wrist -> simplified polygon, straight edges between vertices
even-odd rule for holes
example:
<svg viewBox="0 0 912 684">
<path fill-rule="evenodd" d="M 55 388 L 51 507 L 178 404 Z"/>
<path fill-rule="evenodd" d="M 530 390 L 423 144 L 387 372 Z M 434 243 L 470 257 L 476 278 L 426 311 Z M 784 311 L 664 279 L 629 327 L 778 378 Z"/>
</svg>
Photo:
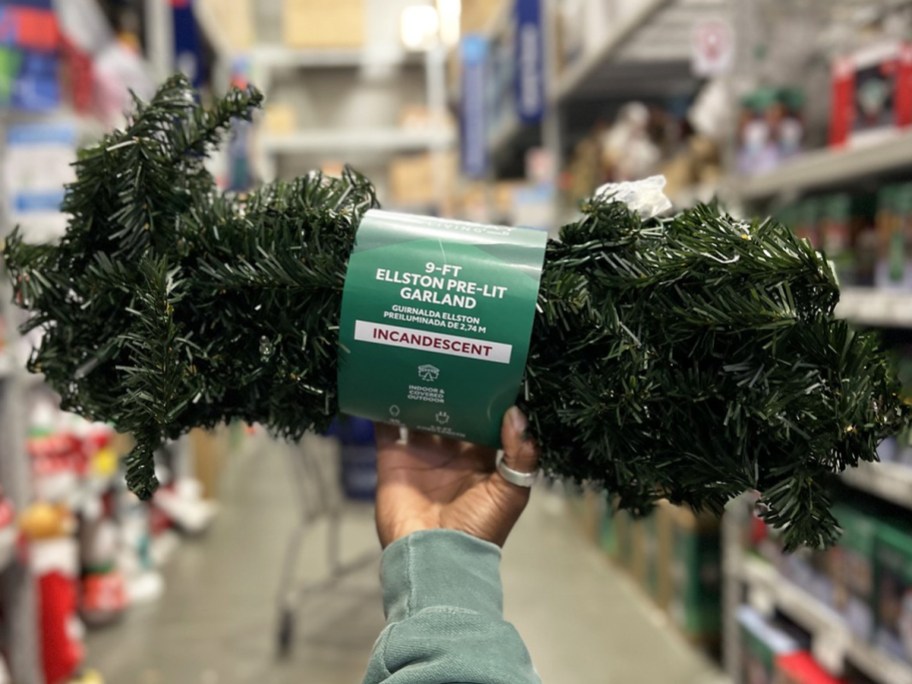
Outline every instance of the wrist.
<svg viewBox="0 0 912 684">
<path fill-rule="evenodd" d="M 502 616 L 502 591 L 499 572 L 501 549 L 496 545 L 460 531 L 443 529 L 428 529 L 416 531 L 395 541 L 383 552 L 381 566 L 385 612 L 389 622 L 402 620 L 424 609 L 439 606 L 456 607 L 498 617 Z"/>
</svg>

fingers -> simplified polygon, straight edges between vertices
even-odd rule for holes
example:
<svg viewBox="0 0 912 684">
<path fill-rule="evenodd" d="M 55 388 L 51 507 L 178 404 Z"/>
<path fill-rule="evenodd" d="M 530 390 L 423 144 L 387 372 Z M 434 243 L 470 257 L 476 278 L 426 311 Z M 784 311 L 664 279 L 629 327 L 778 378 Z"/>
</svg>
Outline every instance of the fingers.
<svg viewBox="0 0 912 684">
<path fill-rule="evenodd" d="M 538 466 L 538 450 L 535 441 L 527 435 L 528 421 L 520 409 L 514 406 L 507 411 L 503 419 L 501 437 L 504 453 L 504 463 L 510 468 L 519 472 L 528 473 L 534 472 Z"/>
<path fill-rule="evenodd" d="M 381 448 L 396 443 L 400 438 L 400 427 L 398 426 L 376 422 L 374 423 L 375 431 L 375 438 L 377 446 Z"/>
</svg>

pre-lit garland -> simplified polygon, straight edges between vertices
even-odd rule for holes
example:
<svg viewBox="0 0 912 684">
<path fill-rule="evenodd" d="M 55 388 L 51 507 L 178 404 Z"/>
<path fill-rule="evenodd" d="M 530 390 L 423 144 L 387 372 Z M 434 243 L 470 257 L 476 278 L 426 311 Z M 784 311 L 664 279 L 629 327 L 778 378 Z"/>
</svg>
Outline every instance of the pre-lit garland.
<svg viewBox="0 0 912 684">
<path fill-rule="evenodd" d="M 839 292 L 831 270 L 820 254 L 775 221 L 738 222 L 714 206 L 701 206 L 668 219 L 642 220 L 623 204 L 598 196 L 584 208 L 584 219 L 566 226 L 547 250 L 523 391 L 517 401 L 528 414 L 548 473 L 603 487 L 618 496 L 621 507 L 644 512 L 660 497 L 714 511 L 745 490 L 760 489 L 765 520 L 782 528 L 788 545 L 831 543 L 838 529 L 829 511 L 829 475 L 874 457 L 877 442 L 901 429 L 907 417 L 895 379 L 874 338 L 832 318 Z M 128 458 L 128 485 L 143 498 L 155 490 L 152 455 L 157 446 L 196 427 L 234 419 L 263 423 L 287 439 L 325 428 L 337 411 L 336 382 L 339 311 L 346 266 L 361 215 L 378 204 L 369 181 L 349 169 L 338 179 L 317 174 L 264 186 L 247 197 L 219 194 L 203 162 L 233 118 L 248 118 L 263 98 L 256 90 L 233 90 L 210 111 L 200 108 L 186 79 L 174 76 L 148 104 L 138 103 L 128 126 L 82 152 L 63 209 L 71 215 L 67 232 L 59 245 L 30 245 L 14 233 L 4 253 L 19 304 L 33 313 L 25 328 L 42 328 L 45 337 L 28 364 L 61 394 L 63 408 L 134 434 L 138 445 Z"/>
</svg>

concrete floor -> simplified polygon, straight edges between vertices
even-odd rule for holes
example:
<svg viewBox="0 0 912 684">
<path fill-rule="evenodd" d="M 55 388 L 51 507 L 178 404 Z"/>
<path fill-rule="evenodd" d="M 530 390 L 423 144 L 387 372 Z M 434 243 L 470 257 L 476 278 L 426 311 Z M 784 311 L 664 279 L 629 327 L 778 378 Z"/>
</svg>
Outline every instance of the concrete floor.
<svg viewBox="0 0 912 684">
<path fill-rule="evenodd" d="M 88 634 L 89 664 L 102 672 L 109 684 L 359 684 L 372 646 L 383 625 L 376 559 L 332 588 L 300 597 L 293 651 L 284 661 L 276 658 L 277 589 L 286 543 L 295 525 L 298 507 L 291 461 L 285 449 L 270 445 L 235 456 L 227 465 L 221 494 L 222 508 L 215 524 L 204 538 L 183 543 L 165 569 L 166 591 L 160 602 L 132 609 L 121 624 Z M 507 616 L 522 634 L 545 684 L 718 684 L 725 679 L 666 625 L 663 617 L 579 533 L 553 494 L 538 491 L 507 545 L 503 567 Z M 368 507 L 347 507 L 343 527 L 343 557 L 353 558 L 378 548 Z M 299 566 L 302 581 L 326 576 L 325 525 L 317 525 L 307 539 Z"/>
</svg>

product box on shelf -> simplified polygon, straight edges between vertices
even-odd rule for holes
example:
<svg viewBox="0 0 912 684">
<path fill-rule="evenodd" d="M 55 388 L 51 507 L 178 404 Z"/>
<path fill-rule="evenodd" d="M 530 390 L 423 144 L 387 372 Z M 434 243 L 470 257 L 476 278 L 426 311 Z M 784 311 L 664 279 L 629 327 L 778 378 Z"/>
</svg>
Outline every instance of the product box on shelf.
<svg viewBox="0 0 912 684">
<path fill-rule="evenodd" d="M 418 208 L 436 204 L 451 187 L 456 174 L 456 160 L 454 155 L 447 153 L 436 154 L 424 153 L 422 154 L 402 155 L 394 158 L 389 164 L 389 182 L 391 203 L 398 208 Z"/>
<path fill-rule="evenodd" d="M 855 262 L 855 254 L 852 248 L 854 235 L 853 214 L 853 199 L 848 193 L 835 193 L 821 198 L 820 231 L 821 248 L 828 258 L 835 263 L 840 282 L 846 282 L 854 278 Z"/>
<path fill-rule="evenodd" d="M 912 524 L 881 520 L 877 534 L 874 557 L 876 594 L 874 603 L 876 613 L 875 644 L 897 658 L 912 664 Z"/>
<path fill-rule="evenodd" d="M 671 579 L 669 612 L 673 620 L 685 635 L 696 640 L 711 640 L 716 638 L 720 632 L 722 611 L 721 600 L 721 545 L 718 520 L 712 515 L 695 515 L 687 509 L 669 506 L 668 510 L 671 545 Z"/>
<path fill-rule="evenodd" d="M 365 13 L 364 0 L 335 0 L 331 3 L 308 0 L 284 0 L 284 14 L 283 18 L 284 40 L 289 47 L 307 49 L 352 49 L 361 47 L 365 40 Z"/>
<path fill-rule="evenodd" d="M 219 30 L 222 37 L 233 52 L 243 52 L 250 49 L 256 39 L 255 31 L 256 23 L 253 0 L 194 0 L 198 6 L 198 10 L 206 12 L 213 19 L 217 18 Z"/>
<path fill-rule="evenodd" d="M 262 121 L 263 130 L 267 133 L 273 135 L 291 134 L 297 130 L 296 111 L 294 107 L 288 104 L 279 102 L 271 102 L 266 106 Z"/>
<path fill-rule="evenodd" d="M 818 198 L 806 198 L 795 206 L 794 219 L 795 223 L 793 227 L 795 234 L 799 237 L 807 239 L 814 248 L 820 248 L 822 243 L 818 223 L 820 214 Z"/>
<path fill-rule="evenodd" d="M 792 205 L 786 205 L 778 211 L 777 218 L 792 229 L 796 236 L 808 240 L 813 247 L 822 251 L 835 266 L 840 283 L 844 285 L 871 286 L 880 278 L 877 273 L 887 248 L 880 245 L 889 243 L 886 229 L 876 227 L 887 225 L 884 212 L 877 209 L 879 205 L 883 208 L 883 196 L 877 197 L 867 193 L 849 193 L 841 192 L 806 198 Z"/>
<path fill-rule="evenodd" d="M 811 653 L 804 651 L 779 655 L 776 659 L 774 667 L 774 675 L 773 684 L 847 684 L 845 680 L 833 676 L 823 669 L 820 664 L 816 662 Z"/>
<path fill-rule="evenodd" d="M 827 565 L 833 581 L 833 601 L 835 609 L 844 618 L 852 633 L 857 637 L 866 641 L 870 639 L 873 633 L 874 620 L 872 604 L 874 593 L 874 551 L 877 529 L 876 519 L 866 511 L 855 507 L 840 504 L 834 507 L 833 512 L 843 532 L 838 544 L 825 552 L 828 560 Z"/>
<path fill-rule="evenodd" d="M 832 67 L 831 100 L 830 144 L 834 146 L 879 141 L 895 133 L 897 128 L 908 126 L 912 121 L 912 45 L 891 41 L 885 41 L 867 47 L 851 55 L 835 60 Z"/>
<path fill-rule="evenodd" d="M 802 149 L 804 136 L 803 111 L 804 94 L 794 89 L 759 88 L 742 97 L 738 136 L 737 164 L 739 173 L 749 175 L 770 172 L 785 160 L 799 153 Z"/>
<path fill-rule="evenodd" d="M 461 32 L 463 34 L 482 32 L 487 29 L 496 14 L 502 7 L 504 3 L 503 0 L 462 0 L 460 16 Z"/>
<path fill-rule="evenodd" d="M 886 186 L 878 193 L 877 202 L 876 227 L 878 247 L 877 265 L 875 275 L 875 285 L 882 288 L 908 290 L 912 289 L 912 184 L 905 183 Z"/>
</svg>

